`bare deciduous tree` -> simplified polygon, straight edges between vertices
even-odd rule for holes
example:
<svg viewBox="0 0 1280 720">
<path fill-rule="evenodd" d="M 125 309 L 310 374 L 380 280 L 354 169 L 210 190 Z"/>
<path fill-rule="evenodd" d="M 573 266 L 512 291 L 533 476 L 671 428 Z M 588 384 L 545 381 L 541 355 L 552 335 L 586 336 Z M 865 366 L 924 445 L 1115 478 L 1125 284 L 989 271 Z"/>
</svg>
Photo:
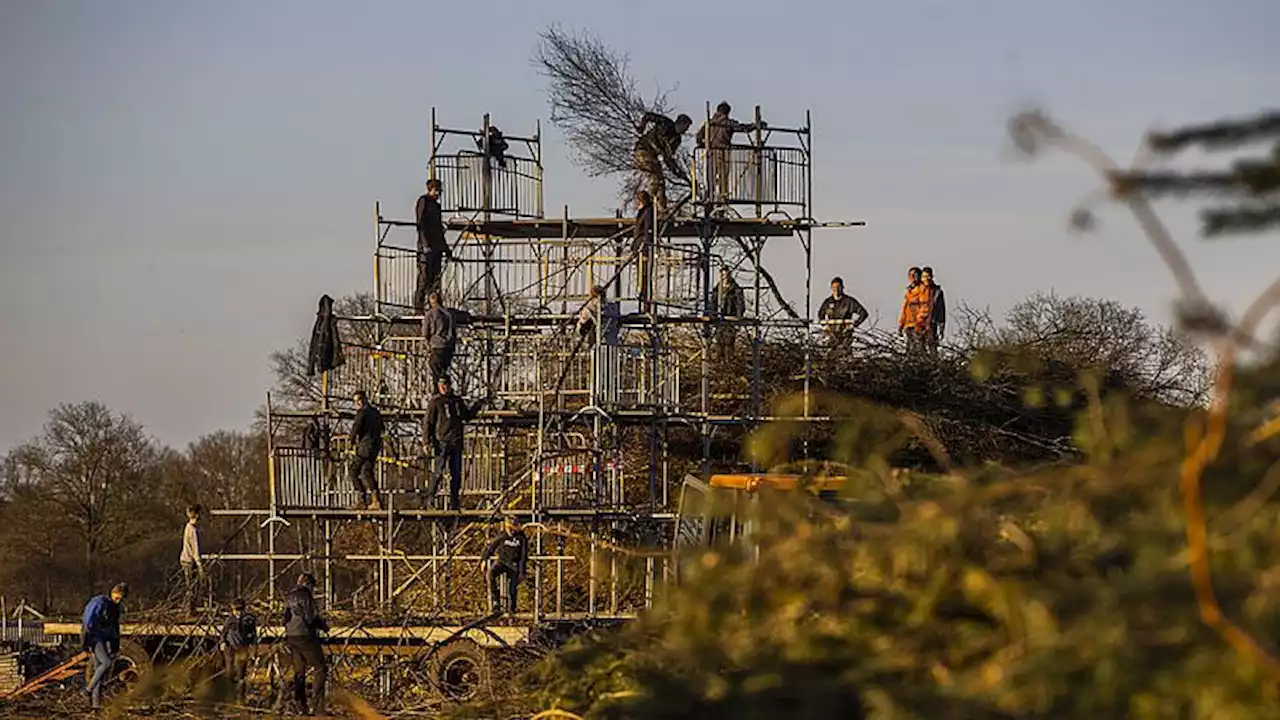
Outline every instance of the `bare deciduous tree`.
<svg viewBox="0 0 1280 720">
<path fill-rule="evenodd" d="M 265 439 L 261 434 L 237 431 L 218 431 L 201 437 L 189 445 L 183 457 L 183 495 L 214 507 L 257 507 L 265 504 L 267 489 L 267 457 Z"/>
<path fill-rule="evenodd" d="M 1182 406 L 1200 405 L 1206 400 L 1210 387 L 1210 368 L 1207 354 L 1179 332 L 1149 323 L 1140 310 L 1106 299 L 1038 294 L 1017 303 L 1007 314 L 1003 325 L 996 325 L 989 313 L 962 306 L 957 311 L 957 334 L 967 351 L 1001 350 L 1028 353 L 1082 370 L 1105 369 L 1138 396 Z"/>
<path fill-rule="evenodd" d="M 154 525 L 153 509 L 156 504 L 154 474 L 158 449 L 139 424 L 127 416 L 116 414 L 97 401 L 57 407 L 51 412 L 42 437 L 15 448 L 6 462 L 8 476 L 22 478 L 22 484 L 35 489 L 47 513 L 42 520 L 61 527 L 82 552 L 82 586 L 90 587 L 100 579 L 100 570 L 105 562 L 146 535 Z"/>
</svg>

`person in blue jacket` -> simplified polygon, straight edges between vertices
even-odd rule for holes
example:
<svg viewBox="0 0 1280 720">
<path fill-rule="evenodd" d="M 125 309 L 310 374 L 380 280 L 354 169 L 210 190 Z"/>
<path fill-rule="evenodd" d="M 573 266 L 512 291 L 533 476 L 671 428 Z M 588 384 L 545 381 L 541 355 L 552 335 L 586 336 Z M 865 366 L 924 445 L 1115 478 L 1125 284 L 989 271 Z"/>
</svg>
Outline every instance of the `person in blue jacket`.
<svg viewBox="0 0 1280 720">
<path fill-rule="evenodd" d="M 91 697 L 92 707 L 96 710 L 101 708 L 101 689 L 114 662 L 120 646 L 120 629 L 123 602 L 128 592 L 127 584 L 119 583 L 111 589 L 109 595 L 99 594 L 90 599 L 85 607 L 82 620 L 83 647 L 92 653 L 95 668 L 87 689 Z"/>
</svg>

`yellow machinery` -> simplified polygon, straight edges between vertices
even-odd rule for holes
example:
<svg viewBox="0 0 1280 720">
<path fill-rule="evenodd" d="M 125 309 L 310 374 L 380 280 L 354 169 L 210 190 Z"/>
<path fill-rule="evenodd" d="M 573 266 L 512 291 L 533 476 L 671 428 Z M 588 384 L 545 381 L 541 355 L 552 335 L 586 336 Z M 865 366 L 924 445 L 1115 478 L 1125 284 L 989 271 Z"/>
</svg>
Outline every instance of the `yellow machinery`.
<svg viewBox="0 0 1280 720">
<path fill-rule="evenodd" d="M 808 491 L 823 499 L 831 499 L 838 495 L 849 480 L 844 476 L 807 476 L 796 474 L 761 473 L 712 475 L 705 481 L 693 476 L 685 476 L 678 501 L 673 550 L 679 555 L 691 548 L 730 544 L 754 545 L 752 538 L 760 528 L 763 504 L 771 492 Z M 676 561 L 677 579 L 681 562 Z"/>
</svg>

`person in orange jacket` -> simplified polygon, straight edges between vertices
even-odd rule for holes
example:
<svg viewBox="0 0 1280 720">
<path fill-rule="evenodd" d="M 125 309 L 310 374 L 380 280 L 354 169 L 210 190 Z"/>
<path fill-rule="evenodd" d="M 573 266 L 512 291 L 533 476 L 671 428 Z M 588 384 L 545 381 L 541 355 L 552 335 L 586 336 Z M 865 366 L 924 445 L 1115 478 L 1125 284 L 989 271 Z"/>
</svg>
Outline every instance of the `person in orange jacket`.
<svg viewBox="0 0 1280 720">
<path fill-rule="evenodd" d="M 917 267 L 911 267 L 908 272 L 909 280 L 900 317 L 898 331 L 906 337 L 908 353 L 916 354 L 925 350 L 928 338 L 932 331 L 930 326 L 933 303 L 931 286 L 921 281 L 921 270 Z"/>
</svg>

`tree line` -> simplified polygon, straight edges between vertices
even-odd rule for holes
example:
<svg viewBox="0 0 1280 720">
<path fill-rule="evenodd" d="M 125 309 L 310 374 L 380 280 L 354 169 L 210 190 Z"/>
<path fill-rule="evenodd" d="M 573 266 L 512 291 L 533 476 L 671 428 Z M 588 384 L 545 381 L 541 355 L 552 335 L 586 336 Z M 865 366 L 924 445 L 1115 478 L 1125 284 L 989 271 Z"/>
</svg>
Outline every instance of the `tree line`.
<svg viewBox="0 0 1280 720">
<path fill-rule="evenodd" d="M 40 435 L 9 450 L 0 464 L 0 594 L 23 599 L 48 612 L 75 612 L 86 597 L 121 579 L 132 584 L 139 605 L 158 604 L 174 593 L 185 506 L 196 503 L 212 508 L 263 508 L 267 502 L 267 430 L 262 418 L 246 429 L 217 431 L 176 450 L 153 439 L 139 421 L 94 400 L 52 408 Z M 1137 396 L 1185 406 L 1201 403 L 1208 386 L 1205 356 L 1175 333 L 1144 321 L 1141 312 L 1107 300 L 1039 295 L 1017 304 L 1000 323 L 983 309 L 961 309 L 952 354 L 942 360 L 948 372 L 928 371 L 933 391 L 900 393 L 873 378 L 866 363 L 857 367 L 835 364 L 826 369 L 825 385 L 830 389 L 937 418 L 972 434 L 984 425 L 1007 425 L 1010 419 L 993 409 L 990 394 L 967 399 L 947 384 L 961 381 L 994 392 L 1010 381 L 1007 373 L 997 378 L 989 368 L 1014 355 L 1035 360 L 1017 370 L 1019 382 L 1066 372 L 1072 379 L 1080 369 L 1103 367 L 1115 386 Z M 302 407 L 318 398 L 315 379 L 305 375 L 305 341 L 270 355 L 275 375 L 274 397 L 283 406 Z M 259 527 L 236 518 L 207 518 L 204 541 L 207 552 L 257 550 Z M 251 564 L 236 563 L 215 576 L 221 594 L 251 590 L 264 580 Z M 849 357 L 892 367 L 893 357 L 884 358 L 885 346 L 871 337 Z M 793 341 L 778 340 L 764 354 L 788 359 L 797 349 Z M 356 310 L 368 303 L 366 295 L 341 298 L 338 309 Z M 768 373 L 780 386 L 766 389 L 766 395 L 785 394 L 785 373 Z M 1027 415 L 1016 395 L 1011 413 Z M 698 453 L 697 443 L 690 444 L 673 452 Z M 911 464 L 919 459 L 905 453 L 898 461 Z M 952 444 L 952 435 L 940 432 L 943 444 Z M 696 467 L 695 456 L 682 459 Z M 347 338 L 362 343 L 373 338 Z"/>
</svg>

